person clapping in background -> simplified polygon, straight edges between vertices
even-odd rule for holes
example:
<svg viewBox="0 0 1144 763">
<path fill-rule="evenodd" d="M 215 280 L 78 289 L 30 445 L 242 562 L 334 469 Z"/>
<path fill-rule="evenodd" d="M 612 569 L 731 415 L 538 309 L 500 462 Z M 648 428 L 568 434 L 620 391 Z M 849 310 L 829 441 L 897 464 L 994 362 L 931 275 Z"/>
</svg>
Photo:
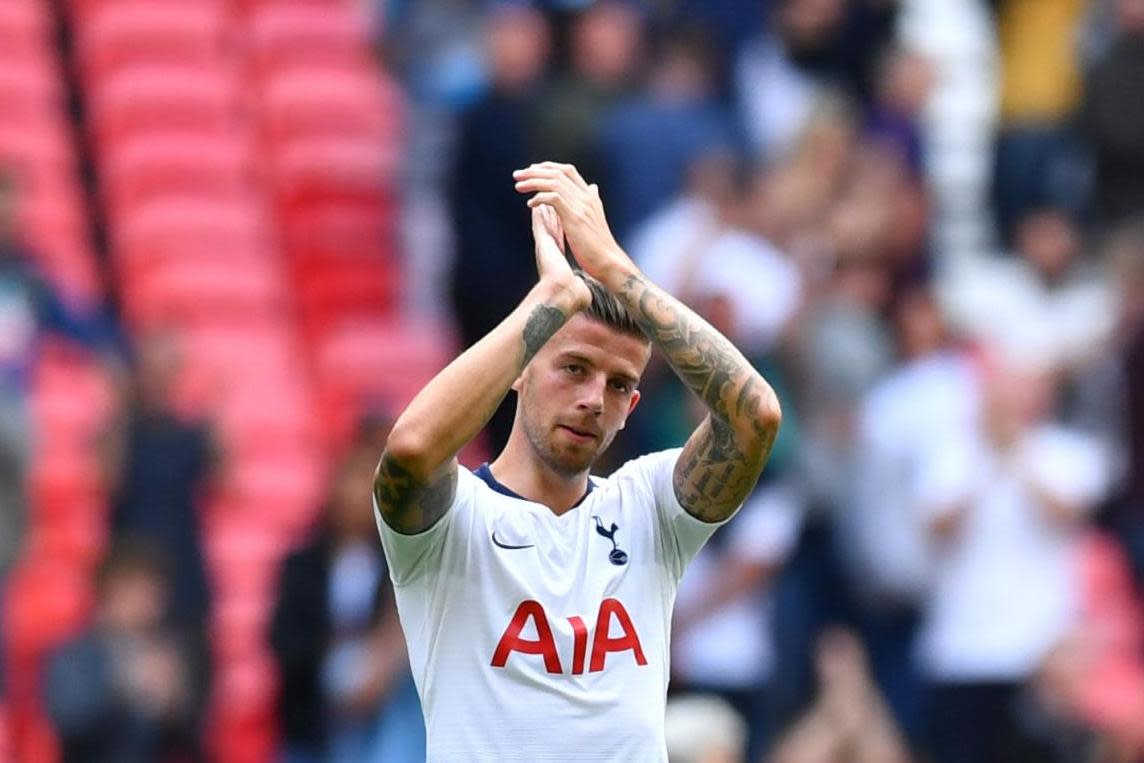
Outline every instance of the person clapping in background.
<svg viewBox="0 0 1144 763">
<path fill-rule="evenodd" d="M 203 760 L 200 727 L 207 695 L 204 649 L 170 624 L 172 603 L 166 557 L 141 541 L 126 539 L 110 551 L 98 574 L 95 622 L 89 629 L 50 658 L 44 687 L 47 710 L 61 740 L 63 763 L 187 763 Z"/>
</svg>

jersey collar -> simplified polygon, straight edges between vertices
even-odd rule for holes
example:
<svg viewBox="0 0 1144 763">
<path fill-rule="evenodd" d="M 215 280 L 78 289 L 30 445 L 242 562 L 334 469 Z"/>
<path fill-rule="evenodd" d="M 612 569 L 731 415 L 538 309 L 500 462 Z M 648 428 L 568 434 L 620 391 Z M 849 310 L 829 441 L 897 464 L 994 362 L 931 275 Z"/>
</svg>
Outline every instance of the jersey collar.
<svg viewBox="0 0 1144 763">
<path fill-rule="evenodd" d="M 514 498 L 521 500 L 529 500 L 498 481 L 492 473 L 489 463 L 485 462 L 473 472 L 476 476 L 483 481 L 495 492 Z M 572 508 L 580 505 L 595 488 L 595 482 L 589 477 L 586 491 L 584 495 Z"/>
</svg>

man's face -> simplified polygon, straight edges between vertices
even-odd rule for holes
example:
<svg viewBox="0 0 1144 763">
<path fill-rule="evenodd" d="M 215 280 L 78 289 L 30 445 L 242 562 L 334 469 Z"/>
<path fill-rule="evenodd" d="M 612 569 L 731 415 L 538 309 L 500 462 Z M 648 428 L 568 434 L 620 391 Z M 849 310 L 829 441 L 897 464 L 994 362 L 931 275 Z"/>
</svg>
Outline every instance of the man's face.
<svg viewBox="0 0 1144 763">
<path fill-rule="evenodd" d="M 166 585 L 160 577 L 145 571 L 131 570 L 116 575 L 107 581 L 102 599 L 103 620 L 114 631 L 136 633 L 150 630 L 160 624 L 165 610 L 168 592 Z"/>
<path fill-rule="evenodd" d="M 519 395 L 518 421 L 535 453 L 550 469 L 564 476 L 576 476 L 585 472 L 608 446 L 640 399 L 636 386 L 650 356 L 650 346 L 646 340 L 623 334 L 582 315 L 576 315 L 539 351 L 513 386 Z"/>
</svg>

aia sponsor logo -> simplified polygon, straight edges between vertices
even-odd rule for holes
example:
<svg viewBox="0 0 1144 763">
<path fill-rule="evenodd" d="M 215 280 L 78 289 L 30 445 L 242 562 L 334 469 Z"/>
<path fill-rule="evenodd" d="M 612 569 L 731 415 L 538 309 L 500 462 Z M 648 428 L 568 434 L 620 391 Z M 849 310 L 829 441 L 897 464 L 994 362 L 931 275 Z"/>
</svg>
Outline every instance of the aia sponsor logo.
<svg viewBox="0 0 1144 763">
<path fill-rule="evenodd" d="M 600 604 L 591 638 L 590 658 L 588 652 L 589 628 L 580 616 L 566 617 L 572 628 L 571 675 L 584 674 L 586 660 L 588 672 L 599 672 L 605 669 L 608 656 L 617 653 L 632 652 L 631 657 L 638 666 L 648 665 L 636 628 L 622 603 L 616 598 L 606 598 Z M 550 621 L 542 605 L 535 600 L 525 600 L 517 608 L 498 643 L 491 661 L 492 667 L 504 668 L 513 652 L 541 658 L 549 674 L 564 674 L 564 670 Z M 536 639 L 525 638 L 521 635 L 531 619 L 536 632 Z M 620 635 L 611 636 L 614 620 Z M 528 659 L 516 655 L 513 659 Z"/>
</svg>

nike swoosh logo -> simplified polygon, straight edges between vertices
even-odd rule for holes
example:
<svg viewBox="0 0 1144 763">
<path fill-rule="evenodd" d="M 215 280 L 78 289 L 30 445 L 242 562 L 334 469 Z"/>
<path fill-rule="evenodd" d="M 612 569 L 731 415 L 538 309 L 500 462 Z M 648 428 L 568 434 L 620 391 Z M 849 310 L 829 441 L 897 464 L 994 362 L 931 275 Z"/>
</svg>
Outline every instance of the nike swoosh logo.
<svg viewBox="0 0 1144 763">
<path fill-rule="evenodd" d="M 525 549 L 534 547 L 534 544 L 517 545 L 507 544 L 499 541 L 494 530 L 491 537 L 494 544 L 498 547 L 503 549 L 514 550 Z"/>
</svg>

